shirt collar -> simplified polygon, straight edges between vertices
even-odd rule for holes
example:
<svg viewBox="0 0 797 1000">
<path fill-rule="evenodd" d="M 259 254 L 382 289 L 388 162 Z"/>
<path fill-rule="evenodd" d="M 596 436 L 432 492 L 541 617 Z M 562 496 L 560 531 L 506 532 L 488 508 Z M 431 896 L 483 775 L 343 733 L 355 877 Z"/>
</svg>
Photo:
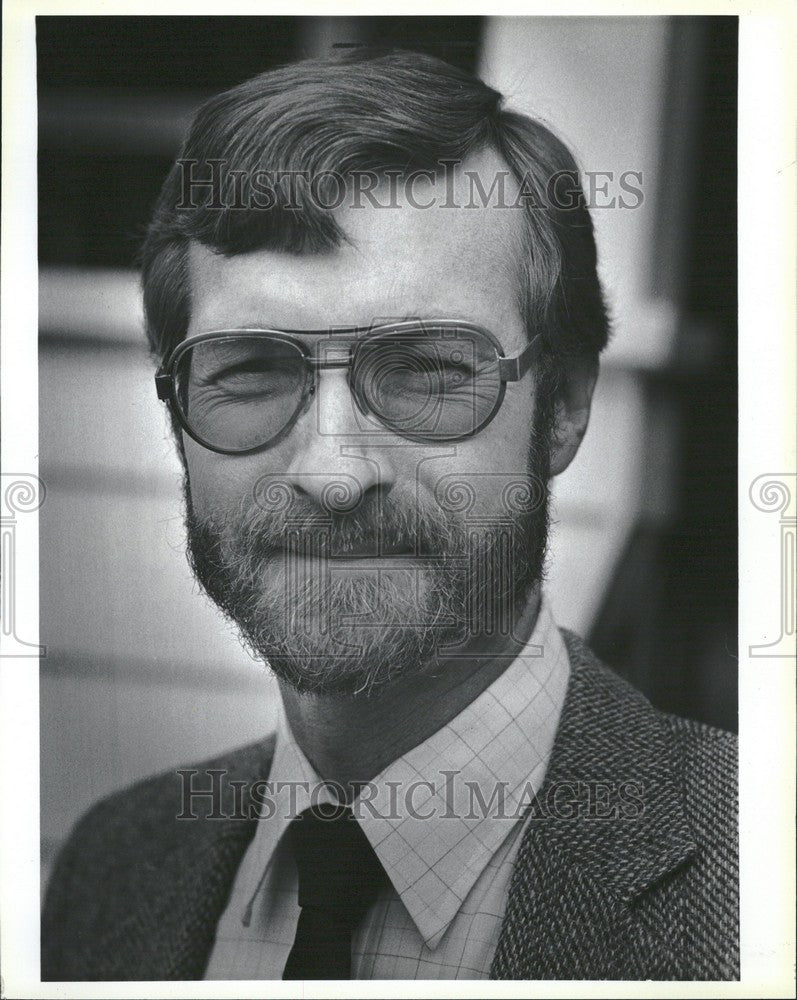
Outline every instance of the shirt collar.
<svg viewBox="0 0 797 1000">
<path fill-rule="evenodd" d="M 364 788 L 352 808 L 393 885 L 428 947 L 435 948 L 498 847 L 521 819 L 525 808 L 542 786 L 569 678 L 569 663 L 564 643 L 554 622 L 547 600 L 543 597 L 534 630 L 524 649 L 501 675 L 450 722 L 387 767 Z M 250 873 L 259 888 L 281 838 L 292 819 L 310 805 L 336 801 L 295 741 L 281 710 L 275 754 L 268 782 L 277 808 L 266 811 L 256 833 Z"/>
</svg>

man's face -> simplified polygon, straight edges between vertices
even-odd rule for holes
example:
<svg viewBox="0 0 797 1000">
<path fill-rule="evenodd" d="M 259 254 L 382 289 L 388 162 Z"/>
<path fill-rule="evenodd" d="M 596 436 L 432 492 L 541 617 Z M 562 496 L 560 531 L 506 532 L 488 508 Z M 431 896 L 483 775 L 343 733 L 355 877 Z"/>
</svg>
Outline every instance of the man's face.
<svg viewBox="0 0 797 1000">
<path fill-rule="evenodd" d="M 507 636 L 541 574 L 546 534 L 548 435 L 534 432 L 534 370 L 508 388 L 495 419 L 474 437 L 452 444 L 414 442 L 374 425 L 356 410 L 344 369 L 321 371 L 311 404 L 285 436 L 260 452 L 231 456 L 214 453 L 184 435 L 189 552 L 198 577 L 210 595 L 237 624 L 249 645 L 269 662 L 277 675 L 301 690 L 345 694 L 376 690 L 398 676 L 425 670 L 439 656 L 465 649 L 474 635 Z M 415 204 L 436 203 L 426 210 L 411 206 L 400 194 L 397 208 L 344 207 L 337 216 L 348 241 L 327 254 L 305 255 L 257 251 L 226 258 L 197 245 L 191 248 L 191 334 L 220 329 L 253 328 L 322 330 L 409 318 L 466 320 L 487 328 L 498 338 L 507 357 L 519 354 L 529 341 L 517 305 L 517 257 L 522 223 L 521 212 L 494 207 L 446 208 L 443 188 L 427 182 L 413 187 Z M 486 191 L 502 163 L 494 154 L 483 153 L 464 166 L 480 173 Z M 469 181 L 458 172 L 455 204 L 470 202 Z"/>
</svg>

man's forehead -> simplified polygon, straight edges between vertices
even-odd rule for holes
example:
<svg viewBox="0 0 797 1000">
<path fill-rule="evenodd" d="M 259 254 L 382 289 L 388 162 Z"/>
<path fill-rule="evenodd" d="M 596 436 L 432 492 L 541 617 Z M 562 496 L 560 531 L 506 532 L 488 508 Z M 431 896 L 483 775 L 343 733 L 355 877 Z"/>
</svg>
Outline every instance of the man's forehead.
<svg viewBox="0 0 797 1000">
<path fill-rule="evenodd" d="M 396 179 L 380 179 L 373 193 L 373 200 L 382 207 L 366 211 L 367 198 L 354 189 L 336 216 L 343 230 L 356 246 L 373 249 L 376 238 L 388 239 L 395 253 L 409 253 L 424 245 L 433 245 L 436 251 L 450 250 L 452 259 L 471 260 L 475 265 L 484 258 L 514 261 L 522 231 L 523 213 L 521 208 L 510 208 L 516 201 L 518 185 L 505 163 L 494 151 L 486 149 L 432 177 L 421 171 Z"/>
<path fill-rule="evenodd" d="M 193 306 L 202 312 L 201 325 L 226 323 L 251 324 L 264 310 L 270 314 L 259 321 L 284 326 L 370 323 L 375 317 L 394 318 L 408 314 L 450 314 L 485 321 L 499 311 L 516 312 L 519 256 L 523 223 L 523 210 L 504 206 L 514 204 L 518 186 L 504 162 L 493 151 L 485 150 L 433 180 L 422 174 L 396 181 L 382 178 L 372 192 L 373 198 L 350 193 L 345 205 L 335 215 L 346 239 L 337 248 L 317 254 L 291 254 L 274 251 L 257 251 L 223 258 L 196 244 L 191 248 Z M 231 306 L 234 299 L 235 316 L 223 315 Z"/>
</svg>

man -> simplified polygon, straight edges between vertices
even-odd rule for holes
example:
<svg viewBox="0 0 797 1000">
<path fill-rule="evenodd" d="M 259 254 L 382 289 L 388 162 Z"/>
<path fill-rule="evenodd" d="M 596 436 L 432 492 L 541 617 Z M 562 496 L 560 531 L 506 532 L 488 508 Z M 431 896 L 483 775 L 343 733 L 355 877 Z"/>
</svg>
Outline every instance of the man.
<svg viewBox="0 0 797 1000">
<path fill-rule="evenodd" d="M 42 972 L 45 979 L 357 978 L 726 979 L 738 977 L 734 744 L 729 735 L 659 713 L 553 622 L 542 588 L 549 479 L 568 468 L 586 431 L 600 352 L 609 336 L 591 225 L 571 154 L 542 124 L 501 108 L 501 95 L 463 72 L 423 55 L 396 54 L 303 62 L 254 78 L 201 108 L 161 195 L 142 255 L 148 336 L 158 362 L 157 391 L 169 406 L 184 472 L 189 557 L 200 582 L 278 679 L 283 709 L 275 735 L 221 758 L 149 780 L 96 806 L 74 831 L 52 877 L 42 923 Z"/>
</svg>

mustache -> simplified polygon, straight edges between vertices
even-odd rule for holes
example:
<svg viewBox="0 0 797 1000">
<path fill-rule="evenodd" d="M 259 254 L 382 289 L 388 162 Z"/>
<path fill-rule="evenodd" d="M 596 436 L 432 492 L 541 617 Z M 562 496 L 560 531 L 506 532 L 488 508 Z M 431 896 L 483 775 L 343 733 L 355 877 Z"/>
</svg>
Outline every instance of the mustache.
<svg viewBox="0 0 797 1000">
<path fill-rule="evenodd" d="M 290 503 L 274 511 L 267 511 L 258 503 L 242 505 L 233 525 L 226 525 L 236 540 L 236 547 L 263 558 L 274 555 L 300 551 L 319 556 L 414 554 L 432 557 L 462 553 L 467 543 L 466 526 L 430 505 L 402 503 L 389 497 L 363 501 L 350 511 L 329 510 L 298 494 Z"/>
</svg>

